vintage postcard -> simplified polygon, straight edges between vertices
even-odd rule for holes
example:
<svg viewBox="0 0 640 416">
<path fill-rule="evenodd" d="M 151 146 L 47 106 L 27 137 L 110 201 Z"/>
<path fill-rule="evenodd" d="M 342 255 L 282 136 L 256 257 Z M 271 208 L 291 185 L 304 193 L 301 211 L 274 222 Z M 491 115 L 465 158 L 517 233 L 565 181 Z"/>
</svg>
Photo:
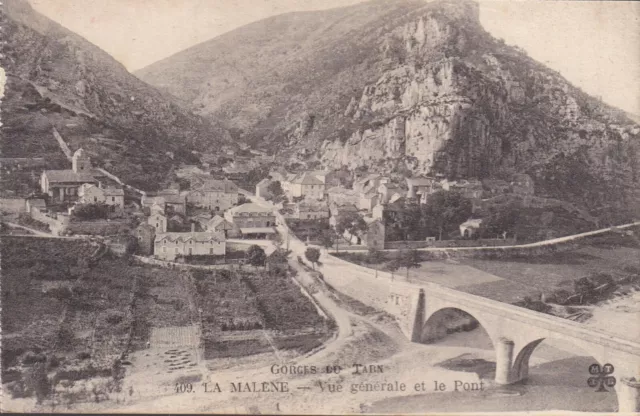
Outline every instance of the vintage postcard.
<svg viewBox="0 0 640 416">
<path fill-rule="evenodd" d="M 0 0 L 0 130 L 1 412 L 54 413 L 354 414 L 636 413 L 640 411 L 640 1 L 394 0 Z"/>
</svg>

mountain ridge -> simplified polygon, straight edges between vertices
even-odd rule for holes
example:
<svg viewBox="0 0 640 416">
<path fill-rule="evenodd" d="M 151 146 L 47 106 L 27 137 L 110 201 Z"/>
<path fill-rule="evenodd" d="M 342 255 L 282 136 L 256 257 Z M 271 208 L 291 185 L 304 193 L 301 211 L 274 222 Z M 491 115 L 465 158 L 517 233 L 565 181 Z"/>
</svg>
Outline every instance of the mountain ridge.
<svg viewBox="0 0 640 416">
<path fill-rule="evenodd" d="M 50 132 L 54 127 L 69 141 L 72 148 L 83 147 L 99 165 L 106 167 L 124 180 L 145 188 L 158 186 L 167 180 L 173 165 L 183 161 L 197 161 L 197 156 L 190 151 L 208 145 L 230 143 L 231 139 L 227 131 L 212 121 L 193 114 L 174 97 L 143 82 L 128 72 L 125 67 L 97 46 L 37 12 L 24 0 L 8 0 L 3 2 L 1 17 L 7 41 L 2 47 L 2 65 L 7 75 L 6 93 L 3 102 L 2 152 L 5 157 L 34 156 L 49 156 L 50 160 L 57 160 L 55 141 Z"/>
<path fill-rule="evenodd" d="M 640 207 L 639 156 L 640 127 L 623 112 L 586 94 L 553 70 L 528 57 L 525 51 L 493 37 L 480 25 L 477 3 L 468 0 L 423 2 L 409 1 L 363 3 L 343 9 L 278 16 L 240 28 L 161 61 L 135 73 L 142 79 L 188 101 L 198 114 L 218 119 L 244 141 L 274 153 L 332 169 L 369 170 L 402 175 L 441 174 L 450 178 L 507 178 L 516 173 L 527 173 L 533 178 L 541 195 L 570 200 L 598 214 L 613 206 L 619 212 Z"/>
</svg>

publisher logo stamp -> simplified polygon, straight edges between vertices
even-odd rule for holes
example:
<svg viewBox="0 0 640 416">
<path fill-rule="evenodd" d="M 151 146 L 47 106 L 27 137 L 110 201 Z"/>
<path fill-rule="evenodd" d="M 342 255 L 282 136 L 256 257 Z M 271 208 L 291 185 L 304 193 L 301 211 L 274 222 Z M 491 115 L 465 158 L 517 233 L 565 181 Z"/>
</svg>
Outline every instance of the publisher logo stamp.
<svg viewBox="0 0 640 416">
<path fill-rule="evenodd" d="M 587 383 L 591 388 L 596 388 L 596 392 L 605 392 L 609 391 L 608 388 L 613 388 L 616 384 L 616 378 L 611 375 L 614 371 L 614 365 L 607 363 L 602 366 L 602 367 L 598 364 L 593 364 L 589 366 L 589 373 L 592 376 L 588 378 Z"/>
</svg>

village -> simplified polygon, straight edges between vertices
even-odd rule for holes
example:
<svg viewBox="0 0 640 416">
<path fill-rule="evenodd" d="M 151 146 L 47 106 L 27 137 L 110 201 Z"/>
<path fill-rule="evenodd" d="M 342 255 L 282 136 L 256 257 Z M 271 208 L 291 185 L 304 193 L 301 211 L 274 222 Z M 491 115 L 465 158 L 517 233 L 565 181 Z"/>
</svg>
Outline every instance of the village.
<svg viewBox="0 0 640 416">
<path fill-rule="evenodd" d="M 505 204 L 505 199 L 515 199 L 531 206 L 535 185 L 527 174 L 515 174 L 510 181 L 469 179 L 451 180 L 440 177 L 421 177 L 397 178 L 367 172 L 354 179 L 342 171 L 306 170 L 290 173 L 283 169 L 273 169 L 255 185 L 255 192 L 243 191 L 231 178 L 236 179 L 234 172 L 211 169 L 209 164 L 181 166 L 175 175 L 178 180 L 165 189 L 152 192 L 141 191 L 125 184 L 105 170 L 93 166 L 91 159 L 83 149 L 77 149 L 71 158 L 71 170 L 42 170 L 39 190 L 19 203 L 2 204 L 19 217 L 14 221 L 22 226 L 59 236 L 101 236 L 107 238 L 116 251 L 129 252 L 169 262 L 193 262 L 212 264 L 224 262 L 230 251 L 226 242 L 246 240 L 282 240 L 288 236 L 278 235 L 277 222 L 286 222 L 287 228 L 304 242 L 329 249 L 374 250 L 405 248 L 505 245 L 514 243 L 513 224 L 497 224 L 485 229 L 483 223 L 495 202 Z M 440 212 L 448 208 L 455 213 L 445 220 Z M 420 214 L 430 210 L 430 219 Z"/>
</svg>

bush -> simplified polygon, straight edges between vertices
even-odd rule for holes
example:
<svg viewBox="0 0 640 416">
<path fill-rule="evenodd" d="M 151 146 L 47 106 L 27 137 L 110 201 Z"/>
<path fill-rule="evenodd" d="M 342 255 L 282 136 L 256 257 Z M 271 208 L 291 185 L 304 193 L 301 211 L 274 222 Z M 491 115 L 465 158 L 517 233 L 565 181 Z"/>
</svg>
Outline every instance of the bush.
<svg viewBox="0 0 640 416">
<path fill-rule="evenodd" d="M 89 204 L 78 204 L 73 211 L 73 217 L 82 220 L 107 219 L 111 208 L 110 206 L 105 204 L 99 203 L 93 203 Z"/>
<path fill-rule="evenodd" d="M 22 359 L 22 364 L 25 365 L 32 365 L 36 363 L 42 363 L 46 362 L 46 356 L 43 354 L 37 354 L 31 351 L 30 351 L 26 353 Z"/>
<path fill-rule="evenodd" d="M 76 357 L 81 360 L 85 360 L 91 358 L 91 356 L 89 352 L 84 351 L 77 354 Z"/>
<path fill-rule="evenodd" d="M 106 322 L 112 325 L 116 325 L 120 323 L 124 319 L 124 315 L 122 312 L 118 311 L 110 311 L 107 316 L 106 318 Z"/>
</svg>

